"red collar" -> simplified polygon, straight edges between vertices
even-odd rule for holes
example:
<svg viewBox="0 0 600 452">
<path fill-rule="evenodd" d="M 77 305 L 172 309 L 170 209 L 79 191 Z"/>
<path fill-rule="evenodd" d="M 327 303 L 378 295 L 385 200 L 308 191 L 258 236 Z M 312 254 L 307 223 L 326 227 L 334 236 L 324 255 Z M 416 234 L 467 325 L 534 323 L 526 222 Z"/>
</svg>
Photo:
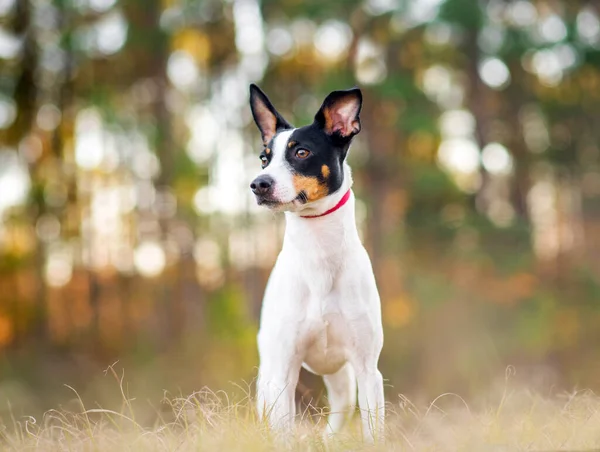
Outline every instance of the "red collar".
<svg viewBox="0 0 600 452">
<path fill-rule="evenodd" d="M 350 198 L 351 190 L 349 189 L 335 206 L 321 214 L 317 215 L 309 216 L 301 216 L 301 218 L 311 219 L 316 218 L 322 217 L 330 214 L 336 211 L 345 205 L 349 199 Z"/>
</svg>

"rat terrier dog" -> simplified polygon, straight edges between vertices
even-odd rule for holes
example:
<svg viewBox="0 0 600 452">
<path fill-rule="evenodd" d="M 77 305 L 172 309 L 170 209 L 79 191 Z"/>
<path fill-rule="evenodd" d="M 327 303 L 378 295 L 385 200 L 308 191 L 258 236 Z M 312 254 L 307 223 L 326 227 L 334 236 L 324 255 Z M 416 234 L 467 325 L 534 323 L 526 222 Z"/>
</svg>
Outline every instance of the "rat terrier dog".
<svg viewBox="0 0 600 452">
<path fill-rule="evenodd" d="M 260 130 L 264 147 L 260 156 L 263 170 L 250 185 L 258 203 L 274 211 L 285 211 L 286 227 L 283 246 L 269 279 L 264 297 L 258 341 L 260 364 L 257 385 L 257 401 L 259 414 L 275 428 L 291 428 L 295 414 L 295 392 L 301 366 L 323 377 L 331 410 L 326 431 L 330 434 L 338 431 L 355 408 L 357 391 L 365 439 L 372 441 L 382 436 L 384 417 L 384 396 L 382 376 L 377 367 L 383 341 L 380 301 L 370 260 L 357 233 L 351 173 L 346 158 L 352 139 L 360 130 L 361 91 L 357 88 L 333 92 L 326 97 L 312 124 L 298 128 L 291 126 L 276 110 L 265 94 L 254 83 L 250 88 L 250 104 L 254 120 Z"/>
</svg>

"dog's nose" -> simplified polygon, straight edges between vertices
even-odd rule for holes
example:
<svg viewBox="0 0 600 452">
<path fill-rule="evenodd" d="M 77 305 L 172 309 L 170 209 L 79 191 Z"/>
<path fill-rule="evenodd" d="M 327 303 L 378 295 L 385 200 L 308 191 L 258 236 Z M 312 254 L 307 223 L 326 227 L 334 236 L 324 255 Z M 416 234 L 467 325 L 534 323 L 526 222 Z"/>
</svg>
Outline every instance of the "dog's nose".
<svg viewBox="0 0 600 452">
<path fill-rule="evenodd" d="M 270 176 L 266 175 L 261 175 L 256 178 L 250 185 L 250 187 L 255 195 L 264 195 L 268 193 L 271 189 L 274 181 Z"/>
</svg>

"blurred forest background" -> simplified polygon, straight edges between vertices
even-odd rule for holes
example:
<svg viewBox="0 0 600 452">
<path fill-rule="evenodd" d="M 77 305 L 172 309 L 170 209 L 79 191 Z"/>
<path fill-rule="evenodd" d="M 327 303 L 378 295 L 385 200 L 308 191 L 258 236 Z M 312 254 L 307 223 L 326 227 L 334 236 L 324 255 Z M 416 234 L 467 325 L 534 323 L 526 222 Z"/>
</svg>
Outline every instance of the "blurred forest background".
<svg viewBox="0 0 600 452">
<path fill-rule="evenodd" d="M 386 339 L 380 367 L 388 382 L 387 397 L 396 401 L 399 393 L 430 396 L 449 391 L 475 395 L 502 379 L 507 365 L 514 365 L 520 378 L 537 388 L 600 387 L 600 3 L 585 0 L 0 0 L 0 414 L 8 409 L 7 399 L 18 413 L 50 407 L 72 395 L 62 384 L 74 385 L 85 397 L 98 402 L 117 392 L 101 371 L 118 359 L 135 396 L 159 399 L 163 389 L 186 394 L 205 385 L 217 390 L 255 377 L 257 360 L 255 337 L 262 293 L 282 238 L 283 218 L 256 207 L 247 185 L 259 170 L 260 139 L 248 107 L 248 84 L 256 81 L 291 122 L 308 123 L 329 91 L 358 85 L 364 90 L 363 129 L 349 154 L 355 177 L 360 230 L 373 260 L 382 300 Z M 301 390 L 310 395 L 320 391 L 316 380 L 303 377 Z"/>
</svg>

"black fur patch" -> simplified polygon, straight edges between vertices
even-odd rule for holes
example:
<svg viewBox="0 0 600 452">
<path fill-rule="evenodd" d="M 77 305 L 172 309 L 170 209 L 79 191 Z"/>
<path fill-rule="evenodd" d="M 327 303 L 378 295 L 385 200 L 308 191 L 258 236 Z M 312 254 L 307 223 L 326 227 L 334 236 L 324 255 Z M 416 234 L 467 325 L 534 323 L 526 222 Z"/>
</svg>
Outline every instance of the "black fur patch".
<svg viewBox="0 0 600 452">
<path fill-rule="evenodd" d="M 285 159 L 295 175 L 314 178 L 327 189 L 327 195 L 336 192 L 341 186 L 343 182 L 343 163 L 351 142 L 342 143 L 338 140 L 326 135 L 318 124 L 314 123 L 308 126 L 302 127 L 293 132 L 289 141 L 296 143 L 285 150 Z M 297 157 L 296 152 L 300 149 L 310 150 L 310 155 L 303 159 Z M 324 165 L 328 167 L 329 173 L 326 178 L 322 170 Z"/>
</svg>

